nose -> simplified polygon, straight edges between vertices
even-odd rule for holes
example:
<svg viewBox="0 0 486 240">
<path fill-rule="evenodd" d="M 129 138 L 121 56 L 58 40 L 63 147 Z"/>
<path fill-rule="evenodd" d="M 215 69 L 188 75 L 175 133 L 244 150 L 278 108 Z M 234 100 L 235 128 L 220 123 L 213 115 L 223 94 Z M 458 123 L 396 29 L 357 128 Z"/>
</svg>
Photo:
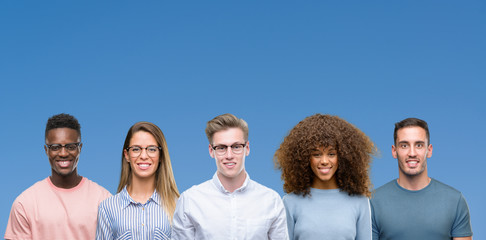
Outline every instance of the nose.
<svg viewBox="0 0 486 240">
<path fill-rule="evenodd" d="M 416 146 L 411 146 L 410 148 L 409 155 L 412 157 L 416 156 L 417 151 L 415 147 Z"/>
<path fill-rule="evenodd" d="M 225 152 L 225 157 L 229 159 L 233 158 L 234 153 L 233 153 L 231 148 L 229 147 L 228 146 L 226 153 Z"/>
<path fill-rule="evenodd" d="M 145 158 L 143 159 L 148 158 L 148 153 L 146 148 L 142 148 L 140 155 L 140 158 Z"/>
<path fill-rule="evenodd" d="M 57 155 L 62 156 L 68 156 L 69 154 L 65 146 L 61 147 L 61 149 L 59 150 L 59 154 Z"/>
<path fill-rule="evenodd" d="M 320 162 L 324 165 L 330 164 L 329 163 L 329 159 L 325 156 L 322 157 Z"/>
</svg>

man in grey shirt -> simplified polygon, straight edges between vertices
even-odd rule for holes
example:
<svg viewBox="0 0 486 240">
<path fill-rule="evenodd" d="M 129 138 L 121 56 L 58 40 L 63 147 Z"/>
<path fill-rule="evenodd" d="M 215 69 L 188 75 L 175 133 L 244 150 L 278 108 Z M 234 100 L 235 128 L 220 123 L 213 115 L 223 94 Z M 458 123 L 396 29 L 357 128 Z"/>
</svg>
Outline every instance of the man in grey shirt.
<svg viewBox="0 0 486 240">
<path fill-rule="evenodd" d="M 395 124 L 394 137 L 394 145 L 392 145 L 392 156 L 398 160 L 399 172 L 399 177 L 377 189 L 371 200 L 373 240 L 386 240 L 390 239 L 397 240 L 423 239 L 432 240 L 452 239 L 457 240 L 472 240 L 472 232 L 469 211 L 467 204 L 462 194 L 457 190 L 428 176 L 427 169 L 427 158 L 431 158 L 433 148 L 430 142 L 430 137 L 427 122 L 416 118 L 407 118 Z"/>
</svg>

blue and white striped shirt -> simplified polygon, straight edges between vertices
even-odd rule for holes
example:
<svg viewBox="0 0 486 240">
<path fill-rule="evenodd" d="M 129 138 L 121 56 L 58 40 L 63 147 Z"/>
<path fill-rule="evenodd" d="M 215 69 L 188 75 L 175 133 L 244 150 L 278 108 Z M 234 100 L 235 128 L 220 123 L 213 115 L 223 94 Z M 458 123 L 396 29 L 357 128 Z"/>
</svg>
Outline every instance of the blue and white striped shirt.
<svg viewBox="0 0 486 240">
<path fill-rule="evenodd" d="M 142 239 L 169 240 L 171 236 L 171 229 L 170 222 L 167 215 L 160 204 L 161 200 L 160 195 L 155 191 L 145 204 L 139 203 L 133 200 L 128 193 L 125 186 L 123 190 L 117 194 L 101 202 L 98 209 L 98 221 L 96 235 L 96 240 L 115 239 L 125 240 L 130 239 Z"/>
</svg>

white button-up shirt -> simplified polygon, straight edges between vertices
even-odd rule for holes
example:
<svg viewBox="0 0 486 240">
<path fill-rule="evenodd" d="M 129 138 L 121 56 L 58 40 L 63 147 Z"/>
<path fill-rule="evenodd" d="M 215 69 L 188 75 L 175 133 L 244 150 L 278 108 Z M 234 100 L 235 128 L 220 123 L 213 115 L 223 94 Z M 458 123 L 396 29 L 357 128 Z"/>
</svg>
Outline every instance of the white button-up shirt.
<svg viewBox="0 0 486 240">
<path fill-rule="evenodd" d="M 288 238 L 285 209 L 279 194 L 273 190 L 262 185 L 250 179 L 248 173 L 242 186 L 232 193 L 226 190 L 222 185 L 215 173 L 212 179 L 201 184 L 190 188 L 181 195 L 178 201 L 173 220 L 172 239 L 177 240 L 186 240 L 190 239 L 207 240 L 244 240 L 256 239 L 260 240 L 269 239 L 278 239 L 287 240 Z"/>
</svg>

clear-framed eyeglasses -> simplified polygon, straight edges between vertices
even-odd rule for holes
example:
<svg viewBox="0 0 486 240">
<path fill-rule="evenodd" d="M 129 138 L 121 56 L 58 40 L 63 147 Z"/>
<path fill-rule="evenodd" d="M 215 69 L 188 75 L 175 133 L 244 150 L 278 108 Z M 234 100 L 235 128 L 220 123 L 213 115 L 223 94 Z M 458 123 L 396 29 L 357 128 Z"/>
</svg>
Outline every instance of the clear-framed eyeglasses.
<svg viewBox="0 0 486 240">
<path fill-rule="evenodd" d="M 74 153 L 78 151 L 79 150 L 78 146 L 79 147 L 81 143 L 80 142 L 76 142 L 74 143 L 68 143 L 63 145 L 61 144 L 46 144 L 46 146 L 49 150 L 50 151 L 55 153 L 59 152 L 64 148 L 69 152 Z"/>
<path fill-rule="evenodd" d="M 222 145 L 212 146 L 212 148 L 215 152 L 217 155 L 221 156 L 226 154 L 228 148 L 231 148 L 232 153 L 235 154 L 239 154 L 243 153 L 245 146 L 246 148 L 247 142 L 243 143 L 245 144 L 234 144 L 230 146 L 224 145 Z"/>
<path fill-rule="evenodd" d="M 128 151 L 130 157 L 134 158 L 139 157 L 144 149 L 145 149 L 148 156 L 151 157 L 156 157 L 159 155 L 159 151 L 163 148 L 156 146 L 148 146 L 144 148 L 145 147 L 135 146 L 131 146 L 125 149 Z"/>
</svg>

